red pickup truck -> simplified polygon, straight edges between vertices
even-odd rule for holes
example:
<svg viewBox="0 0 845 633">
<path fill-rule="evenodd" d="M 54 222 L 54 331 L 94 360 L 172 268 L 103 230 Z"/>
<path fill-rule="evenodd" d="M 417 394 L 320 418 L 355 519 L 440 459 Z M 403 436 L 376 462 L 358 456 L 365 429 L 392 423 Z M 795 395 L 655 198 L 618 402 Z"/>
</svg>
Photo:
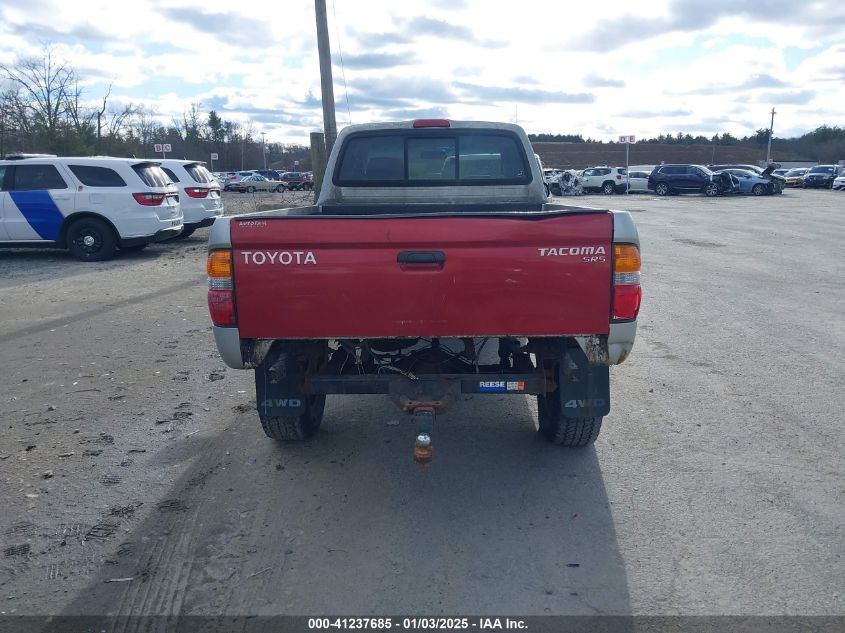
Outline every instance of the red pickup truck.
<svg viewBox="0 0 845 633">
<path fill-rule="evenodd" d="M 211 230 L 208 257 L 208 301 L 217 347 L 229 367 L 254 369 L 259 420 L 267 436 L 282 441 L 303 440 L 318 432 L 327 394 L 386 394 L 416 421 L 414 455 L 421 464 L 430 460 L 433 418 L 464 394 L 536 395 L 538 407 L 537 429 L 552 443 L 576 448 L 594 442 L 610 406 L 608 365 L 623 362 L 633 346 L 641 297 L 639 239 L 629 213 L 551 204 L 540 167 L 523 129 L 513 124 L 436 120 L 349 126 L 338 135 L 316 205 L 220 218 Z"/>
</svg>

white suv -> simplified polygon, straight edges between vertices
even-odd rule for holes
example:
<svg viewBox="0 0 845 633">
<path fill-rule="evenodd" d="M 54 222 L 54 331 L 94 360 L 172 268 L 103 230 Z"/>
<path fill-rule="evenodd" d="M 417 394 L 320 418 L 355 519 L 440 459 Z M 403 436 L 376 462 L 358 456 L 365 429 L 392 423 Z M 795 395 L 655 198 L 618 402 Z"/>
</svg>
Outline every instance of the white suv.
<svg viewBox="0 0 845 633">
<path fill-rule="evenodd" d="M 0 160 L 0 246 L 54 246 L 66 248 L 79 259 L 85 261 L 100 261 L 112 257 L 117 249 L 139 250 L 151 242 L 161 241 L 179 235 L 183 229 L 183 215 L 180 207 L 178 191 L 156 161 L 100 157 L 22 157 L 18 159 Z"/>
<path fill-rule="evenodd" d="M 162 169 L 179 188 L 182 194 L 180 198 L 182 211 L 184 216 L 184 229 L 179 237 L 184 238 L 190 236 L 196 229 L 212 225 L 217 217 L 222 216 L 224 212 L 220 191 L 220 183 L 207 169 L 203 163 L 198 161 L 164 159 L 160 161 Z"/>
<path fill-rule="evenodd" d="M 624 192 L 626 188 L 625 183 L 627 172 L 626 168 L 614 167 L 600 166 L 591 168 L 585 169 L 581 178 L 582 186 L 585 191 L 599 191 L 607 195 Z"/>
</svg>

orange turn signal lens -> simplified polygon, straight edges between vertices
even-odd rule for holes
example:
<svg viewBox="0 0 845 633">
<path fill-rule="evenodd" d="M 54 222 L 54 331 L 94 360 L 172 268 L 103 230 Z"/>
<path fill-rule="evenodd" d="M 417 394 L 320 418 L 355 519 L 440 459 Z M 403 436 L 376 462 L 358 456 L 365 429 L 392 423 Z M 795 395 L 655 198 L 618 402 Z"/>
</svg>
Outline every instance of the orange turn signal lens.
<svg viewBox="0 0 845 633">
<path fill-rule="evenodd" d="M 641 261 L 638 247 L 632 244 L 616 244 L 614 247 L 614 273 L 639 272 L 641 265 Z"/>
<path fill-rule="evenodd" d="M 207 273 L 210 278 L 228 278 L 232 277 L 232 254 L 230 250 L 213 250 L 208 254 L 207 263 Z"/>
</svg>

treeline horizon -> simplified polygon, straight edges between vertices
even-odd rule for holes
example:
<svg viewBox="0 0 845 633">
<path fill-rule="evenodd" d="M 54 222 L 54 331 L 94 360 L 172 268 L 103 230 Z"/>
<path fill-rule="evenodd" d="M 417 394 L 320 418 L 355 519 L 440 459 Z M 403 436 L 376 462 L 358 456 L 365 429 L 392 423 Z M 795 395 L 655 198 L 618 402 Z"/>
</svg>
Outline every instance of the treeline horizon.
<svg viewBox="0 0 845 633">
<path fill-rule="evenodd" d="M 825 124 L 798 137 L 784 138 L 772 136 L 772 154 L 785 161 L 814 160 L 820 163 L 834 163 L 840 160 L 845 160 L 845 128 Z M 768 143 L 769 133 L 768 129 L 760 128 L 752 135 L 739 138 L 726 132 L 708 137 L 701 135 L 694 136 L 688 133 L 660 134 L 655 137 L 639 139 L 634 145 L 653 144 L 678 145 L 714 145 L 718 147 L 738 146 L 759 149 L 765 149 Z M 531 142 L 579 143 L 604 145 L 616 143 L 574 134 L 559 134 L 542 133 L 528 135 Z"/>
<path fill-rule="evenodd" d="M 0 65 L 0 89 L 0 157 L 15 153 L 43 153 L 86 156 L 97 155 L 146 158 L 162 157 L 154 152 L 154 144 L 170 144 L 172 149 L 167 158 L 185 158 L 210 162 L 210 153 L 217 153 L 219 157 L 214 163 L 215 172 L 264 167 L 263 149 L 266 154 L 266 165 L 288 170 L 311 170 L 310 148 L 299 144 L 264 142 L 252 122 L 241 123 L 224 119 L 214 110 L 203 112 L 201 103 L 192 103 L 182 116 L 164 124 L 155 109 L 133 103 L 114 104 L 111 100 L 111 86 L 96 106 L 84 105 L 83 90 L 79 85 L 81 79 L 73 67 L 56 59 L 54 48 L 48 43 L 39 57 L 17 59 L 13 64 Z"/>
</svg>

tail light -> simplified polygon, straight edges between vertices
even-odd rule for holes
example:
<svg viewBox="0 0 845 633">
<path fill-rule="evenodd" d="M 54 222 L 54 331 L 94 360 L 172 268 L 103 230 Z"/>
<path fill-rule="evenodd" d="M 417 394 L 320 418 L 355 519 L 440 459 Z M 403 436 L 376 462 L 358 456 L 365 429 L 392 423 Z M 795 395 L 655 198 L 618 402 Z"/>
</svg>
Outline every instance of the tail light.
<svg viewBox="0 0 845 633">
<path fill-rule="evenodd" d="M 208 197 L 210 191 L 208 188 L 198 187 L 186 187 L 184 190 L 187 195 L 192 198 L 204 198 Z"/>
<path fill-rule="evenodd" d="M 445 127 L 450 127 L 450 122 L 446 119 L 418 119 L 413 122 L 413 128 Z"/>
<path fill-rule="evenodd" d="M 642 294 L 640 282 L 640 273 L 641 261 L 638 246 L 631 244 L 614 244 L 614 275 L 612 317 L 613 321 L 624 321 L 636 319 L 639 311 Z"/>
<path fill-rule="evenodd" d="M 134 199 L 140 204 L 144 206 L 160 206 L 164 201 L 167 194 L 161 193 L 141 192 L 143 193 L 133 193 Z"/>
<path fill-rule="evenodd" d="M 213 250 L 208 254 L 207 263 L 208 285 L 208 301 L 209 311 L 212 321 L 216 326 L 229 327 L 237 326 L 237 322 L 234 302 L 232 264 L 232 251 L 227 249 Z"/>
</svg>

